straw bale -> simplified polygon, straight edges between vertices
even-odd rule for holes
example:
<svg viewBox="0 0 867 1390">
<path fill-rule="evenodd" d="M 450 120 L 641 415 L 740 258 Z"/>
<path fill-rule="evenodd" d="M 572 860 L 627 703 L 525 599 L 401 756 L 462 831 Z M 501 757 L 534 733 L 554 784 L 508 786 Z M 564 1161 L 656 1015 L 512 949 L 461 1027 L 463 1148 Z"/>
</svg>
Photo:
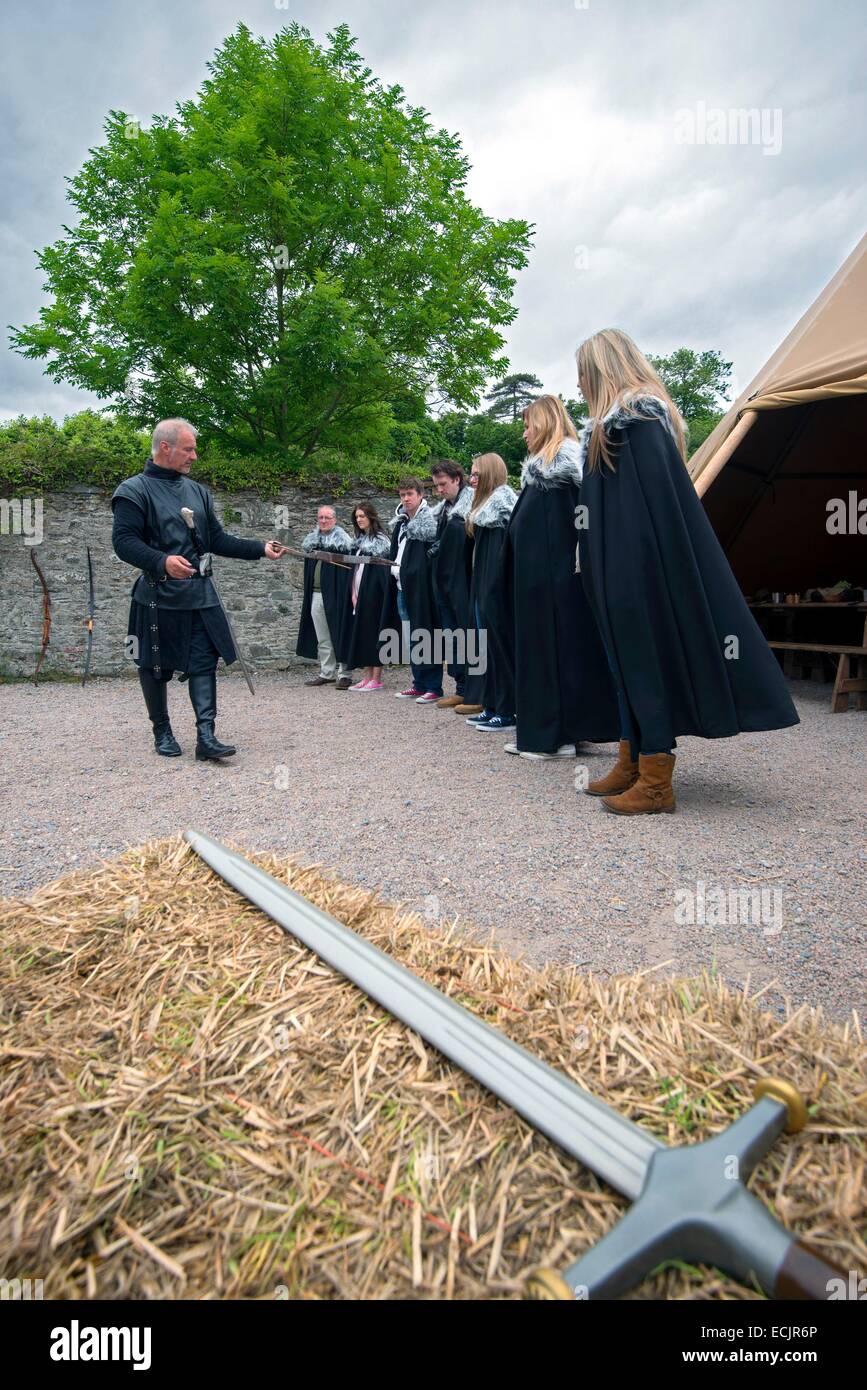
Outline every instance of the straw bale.
<svg viewBox="0 0 867 1390">
<path fill-rule="evenodd" d="M 462 1299 L 519 1297 L 526 1275 L 539 1264 L 562 1268 L 605 1233 L 624 1210 L 625 1201 L 234 893 L 177 838 L 144 845 L 117 860 L 44 886 L 25 901 L 0 901 L 0 1269 L 5 1278 L 42 1278 L 45 1298 Z M 558 966 L 537 970 L 446 921 L 433 928 L 413 914 L 314 868 L 262 853 L 249 857 L 511 1037 L 668 1142 L 691 1143 L 719 1132 L 749 1105 L 757 1076 L 780 1073 L 800 1087 L 811 1105 L 806 1131 L 781 1138 L 753 1176 L 750 1187 L 793 1229 L 847 1269 L 867 1271 L 865 1196 L 867 1053 L 857 1017 L 834 1025 L 809 1008 L 789 1009 L 784 1020 L 762 1009 L 761 994 L 733 993 L 712 975 L 674 983 L 641 976 L 603 980 Z M 652 1275 L 633 1296 L 645 1298 L 747 1299 L 761 1296 L 716 1271 L 675 1263 Z"/>
</svg>

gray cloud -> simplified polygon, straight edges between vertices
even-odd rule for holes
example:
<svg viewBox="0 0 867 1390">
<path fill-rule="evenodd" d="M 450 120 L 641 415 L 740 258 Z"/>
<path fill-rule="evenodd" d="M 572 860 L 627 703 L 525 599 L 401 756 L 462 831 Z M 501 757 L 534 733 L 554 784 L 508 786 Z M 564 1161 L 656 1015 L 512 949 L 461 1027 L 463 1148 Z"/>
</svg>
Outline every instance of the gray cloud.
<svg viewBox="0 0 867 1390">
<path fill-rule="evenodd" d="M 197 0 L 183 5 L 156 0 L 142 7 L 92 0 L 84 7 L 51 1 L 5 11 L 0 113 L 7 136 L 0 167 L 7 196 L 0 241 L 5 324 L 32 321 L 42 300 L 32 249 L 56 240 L 66 215 L 64 179 L 79 168 L 112 106 L 148 118 L 195 94 L 214 49 L 239 20 L 265 35 L 296 18 L 320 37 L 345 19 L 357 36 L 365 59 L 381 80 L 402 85 L 411 103 L 426 107 L 435 123 L 460 133 L 472 164 L 469 192 L 491 215 L 525 217 L 537 226 L 535 250 L 515 292 L 520 313 L 507 338 L 513 367 L 537 371 L 548 389 L 574 394 L 573 352 L 578 340 L 608 323 L 623 326 L 649 351 L 717 347 L 733 361 L 740 386 L 747 382 L 858 240 L 867 221 L 861 144 L 867 120 L 865 20 L 860 0 L 736 0 L 721 6 L 714 0 L 590 0 L 586 9 L 571 0 L 434 0 L 409 6 L 398 0 L 299 3 L 286 10 L 264 0 Z M 780 110 L 783 134 L 779 154 L 764 155 L 759 145 L 679 144 L 677 112 L 707 107 Z M 43 378 L 40 367 L 3 349 L 0 414 L 65 413 L 89 403 L 82 393 Z"/>
</svg>

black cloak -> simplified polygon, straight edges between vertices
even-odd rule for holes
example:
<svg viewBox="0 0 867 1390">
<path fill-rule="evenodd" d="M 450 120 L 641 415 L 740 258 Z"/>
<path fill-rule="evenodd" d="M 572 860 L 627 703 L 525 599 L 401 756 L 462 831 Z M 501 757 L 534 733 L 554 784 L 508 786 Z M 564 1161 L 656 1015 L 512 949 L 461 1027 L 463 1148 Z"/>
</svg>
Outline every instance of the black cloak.
<svg viewBox="0 0 867 1390">
<path fill-rule="evenodd" d="M 517 747 L 522 751 L 553 752 L 561 745 L 580 741 L 609 742 L 619 738 L 619 720 L 612 676 L 596 624 L 575 569 L 576 533 L 574 512 L 579 501 L 578 444 L 567 438 L 549 468 L 535 458 L 525 462 L 520 495 L 510 518 L 504 547 L 503 564 L 513 623 Z"/>
<path fill-rule="evenodd" d="M 348 568 L 322 561 L 320 572 L 320 587 L 332 642 L 338 661 L 345 664 L 344 651 L 345 644 L 344 635 L 345 616 L 351 573 Z M 308 560 L 304 562 L 304 591 L 296 650 L 297 655 L 311 659 L 318 658 L 318 642 L 312 618 L 313 583 L 316 561 Z M 342 528 L 336 526 L 329 532 L 311 531 L 302 542 L 303 550 L 318 549 L 349 553 L 353 541 Z"/>
<path fill-rule="evenodd" d="M 634 398 L 630 405 L 642 415 L 635 419 L 620 405 L 605 418 L 606 434 L 613 446 L 614 471 L 603 465 L 583 477 L 580 502 L 586 509 L 586 529 L 578 530 L 582 582 L 608 647 L 635 726 L 633 737 L 645 751 L 673 749 L 677 736 L 726 737 L 742 732 L 788 727 L 800 722 L 780 667 L 747 606 L 674 442 L 666 406 L 657 397 Z M 585 425 L 582 441 L 584 455 L 589 444 L 590 427 Z"/>
<path fill-rule="evenodd" d="M 438 601 L 444 601 L 455 615 L 460 628 L 466 629 L 474 626 L 470 604 L 470 590 L 472 578 L 472 554 L 473 546 L 466 529 L 466 518 L 470 510 L 473 496 L 472 489 L 467 486 L 461 490 L 451 508 L 442 503 L 431 510 L 436 518 L 436 538 L 430 550 L 434 593 Z"/>
<path fill-rule="evenodd" d="M 436 518 L 432 510 L 424 500 L 407 527 L 407 537 L 401 560 L 401 586 L 407 606 L 412 632 L 424 631 L 432 633 L 440 626 L 432 581 L 429 547 L 436 535 Z M 382 630 L 400 631 L 400 623 L 396 603 L 396 582 L 391 582 L 386 592 L 380 625 Z M 391 539 L 390 557 L 396 560 L 402 526 L 406 514 L 401 505 L 396 510 Z"/>
<path fill-rule="evenodd" d="M 348 669 L 372 666 L 377 667 L 384 664 L 381 657 L 381 618 L 388 591 L 393 585 L 390 569 L 375 564 L 358 566 L 361 575 L 356 607 L 352 607 L 351 570 L 346 599 L 346 612 L 342 628 L 343 662 Z M 377 555 L 387 557 L 391 551 L 388 536 L 381 534 L 375 537 L 359 537 L 354 544 L 352 553 Z"/>
<path fill-rule="evenodd" d="M 502 484 L 494 490 L 473 518 L 474 530 L 473 562 L 470 605 L 474 625 L 477 612 L 485 638 L 486 671 L 476 676 L 469 665 L 464 698 L 468 704 L 480 704 L 499 715 L 513 715 L 515 706 L 512 631 L 503 578 L 503 552 L 509 518 L 517 498 L 509 484 Z"/>
</svg>

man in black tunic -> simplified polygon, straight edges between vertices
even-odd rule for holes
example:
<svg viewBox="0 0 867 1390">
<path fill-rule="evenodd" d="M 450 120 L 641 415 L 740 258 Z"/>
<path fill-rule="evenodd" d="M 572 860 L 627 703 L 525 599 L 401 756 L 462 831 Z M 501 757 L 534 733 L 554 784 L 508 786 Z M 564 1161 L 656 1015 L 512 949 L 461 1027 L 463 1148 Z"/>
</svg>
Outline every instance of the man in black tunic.
<svg viewBox="0 0 867 1390">
<path fill-rule="evenodd" d="M 142 570 L 133 588 L 128 632 L 135 640 L 135 660 L 159 755 L 177 757 L 182 752 L 172 732 L 167 708 L 167 684 L 177 669 L 188 682 L 197 728 L 196 759 L 221 759 L 237 752 L 234 746 L 219 743 L 214 734 L 216 714 L 216 664 L 220 655 L 230 665 L 237 655 L 223 610 L 210 579 L 199 574 L 197 553 L 180 509 L 191 508 L 203 549 L 217 555 L 242 559 L 278 558 L 286 549 L 277 543 L 242 539 L 226 534 L 217 518 L 210 490 L 186 476 L 197 457 L 195 428 L 183 419 L 168 419 L 157 424 L 152 437 L 152 454 L 141 473 L 120 483 L 113 496 L 113 548 L 120 559 Z"/>
</svg>

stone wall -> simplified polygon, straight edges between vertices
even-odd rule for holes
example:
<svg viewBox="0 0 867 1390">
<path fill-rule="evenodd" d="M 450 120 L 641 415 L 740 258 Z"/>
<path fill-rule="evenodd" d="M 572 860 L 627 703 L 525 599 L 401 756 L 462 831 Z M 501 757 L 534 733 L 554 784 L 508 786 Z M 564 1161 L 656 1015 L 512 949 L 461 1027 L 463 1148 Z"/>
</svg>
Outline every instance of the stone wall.
<svg viewBox="0 0 867 1390">
<path fill-rule="evenodd" d="M 42 627 L 42 590 L 29 556 L 33 548 L 51 593 L 52 633 L 42 673 L 74 675 L 82 671 L 86 643 L 87 545 L 91 548 L 96 602 L 91 670 L 95 674 L 115 675 L 132 673 L 132 664 L 124 653 L 131 588 L 138 572 L 116 558 L 111 545 L 112 515 L 108 496 L 96 489 L 79 486 L 42 497 L 42 542 L 31 548 L 6 503 L 0 526 L 0 676 L 31 676 L 40 650 Z M 216 557 L 215 575 L 244 651 L 256 667 L 278 669 L 300 662 L 295 651 L 302 596 L 303 563 L 285 556 L 279 561 L 248 562 Z M 317 506 L 330 499 L 297 489 L 267 501 L 252 492 L 215 493 L 216 511 L 226 530 L 243 538 L 276 539 L 295 546 L 315 524 Z M 351 507 L 357 502 L 373 502 L 385 524 L 394 513 L 396 495 L 363 488 L 335 502 L 339 524 L 351 534 Z M 274 511 L 279 505 L 288 515 L 288 525 L 277 530 Z"/>
</svg>

